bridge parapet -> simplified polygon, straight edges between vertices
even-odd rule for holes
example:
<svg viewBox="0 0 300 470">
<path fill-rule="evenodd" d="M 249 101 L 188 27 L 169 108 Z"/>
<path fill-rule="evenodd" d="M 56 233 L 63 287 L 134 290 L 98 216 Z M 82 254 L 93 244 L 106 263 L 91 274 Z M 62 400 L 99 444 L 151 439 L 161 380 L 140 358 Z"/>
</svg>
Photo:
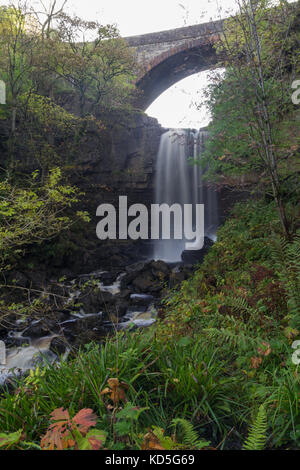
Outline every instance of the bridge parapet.
<svg viewBox="0 0 300 470">
<path fill-rule="evenodd" d="M 127 42 L 130 47 L 135 47 L 148 45 L 150 44 L 167 43 L 189 39 L 198 38 L 202 36 L 206 36 L 218 33 L 223 31 L 224 20 L 219 20 L 219 21 L 200 24 L 164 31 L 154 33 L 150 33 L 143 35 L 133 36 L 124 38 Z"/>
</svg>

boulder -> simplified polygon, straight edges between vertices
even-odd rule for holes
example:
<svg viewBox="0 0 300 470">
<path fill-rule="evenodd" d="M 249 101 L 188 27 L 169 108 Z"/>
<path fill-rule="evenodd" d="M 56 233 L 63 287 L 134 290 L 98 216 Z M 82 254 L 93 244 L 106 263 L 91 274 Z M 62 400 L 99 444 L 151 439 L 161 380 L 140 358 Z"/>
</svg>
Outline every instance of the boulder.
<svg viewBox="0 0 300 470">
<path fill-rule="evenodd" d="M 155 281 L 155 280 L 151 274 L 152 273 L 144 272 L 139 275 L 134 279 L 132 283 L 135 289 L 139 292 L 144 293 L 148 292 L 152 292 Z"/>
<path fill-rule="evenodd" d="M 189 264 L 198 264 L 202 262 L 206 254 L 213 245 L 215 243 L 210 238 L 206 237 L 205 237 L 204 241 L 204 245 L 202 249 L 200 250 L 184 250 L 181 256 L 183 262 Z"/>
<path fill-rule="evenodd" d="M 81 307 L 85 313 L 97 313 L 99 312 L 108 305 L 114 304 L 114 296 L 109 292 L 102 291 L 98 288 L 88 288 L 83 290 L 75 302 L 81 304 Z"/>
</svg>

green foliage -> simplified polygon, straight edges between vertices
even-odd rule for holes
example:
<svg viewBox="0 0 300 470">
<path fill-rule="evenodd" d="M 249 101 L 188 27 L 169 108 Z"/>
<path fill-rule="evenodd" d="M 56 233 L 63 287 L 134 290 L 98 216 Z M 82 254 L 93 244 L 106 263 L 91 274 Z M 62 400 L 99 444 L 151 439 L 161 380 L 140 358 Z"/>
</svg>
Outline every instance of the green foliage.
<svg viewBox="0 0 300 470">
<path fill-rule="evenodd" d="M 37 6 L 19 2 L 16 7 L 12 1 L 8 7 L 0 7 L 0 79 L 6 83 L 7 93 L 7 112 L 11 119 L 11 137 L 15 136 L 19 123 L 23 119 L 22 112 L 25 106 L 31 111 L 33 99 L 35 112 L 44 112 L 45 96 L 62 101 L 68 93 L 72 96 L 74 113 L 79 112 L 82 117 L 99 111 L 99 108 L 111 108 L 121 106 L 130 106 L 135 90 L 133 83 L 135 64 L 135 60 L 125 41 L 120 38 L 115 25 L 102 25 L 96 21 L 85 21 L 75 17 L 69 17 L 62 9 L 55 13 L 55 1 L 51 12 L 45 12 L 47 19 L 45 25 L 40 24 L 41 15 L 40 8 L 44 10 L 44 5 Z M 47 116 L 48 125 L 53 117 L 53 113 Z M 12 143 L 10 151 L 13 155 L 15 151 Z M 55 116 L 56 123 L 59 124 L 59 117 Z M 52 23 L 55 18 L 56 28 Z"/>
<path fill-rule="evenodd" d="M 188 421 L 181 418 L 177 418 L 172 421 L 172 426 L 174 426 L 177 432 L 180 430 L 180 438 L 179 442 L 180 442 L 186 446 L 186 448 L 191 448 L 199 450 L 209 446 L 210 444 L 208 441 L 199 440 L 199 437 L 194 429 L 193 424 Z M 176 436 L 178 440 L 178 435 L 176 432 Z"/>
<path fill-rule="evenodd" d="M 293 104 L 291 98 L 291 84 L 300 69 L 299 52 L 299 30 L 296 26 L 299 20 L 299 1 L 291 6 L 281 1 L 275 8 L 272 1 L 264 0 L 253 2 L 242 0 L 239 4 L 239 14 L 226 21 L 223 35 L 216 46 L 226 70 L 224 74 L 217 74 L 207 90 L 207 103 L 213 118 L 209 127 L 210 137 L 202 164 L 209 167 L 206 177 L 223 185 L 242 188 L 257 193 L 266 194 L 272 197 L 277 205 L 279 217 L 284 235 L 289 238 L 292 231 L 292 220 L 287 217 L 285 205 L 290 196 L 299 191 L 299 175 L 300 161 L 298 128 L 299 124 L 299 113 Z"/>
<path fill-rule="evenodd" d="M 50 169 L 58 166 L 66 171 L 70 168 L 74 169 L 74 162 L 80 151 L 80 147 L 86 138 L 86 133 L 88 128 L 92 128 L 96 133 L 100 135 L 104 125 L 98 120 L 92 116 L 88 116 L 84 118 L 80 118 L 67 111 L 62 107 L 58 105 L 51 99 L 34 93 L 22 95 L 19 100 L 19 110 L 20 122 L 18 126 L 18 133 L 14 136 L 13 141 L 14 155 L 18 158 L 14 158 L 13 165 L 16 172 L 27 168 L 28 163 L 41 170 L 41 178 L 43 179 Z"/>
<path fill-rule="evenodd" d="M 3 433 L 0 433 L 0 448 L 8 450 L 9 448 L 14 446 L 19 443 L 20 440 L 22 435 L 22 429 L 21 429 L 17 431 L 16 432 L 7 434 Z"/>
<path fill-rule="evenodd" d="M 287 298 L 287 303 L 290 327 L 297 328 L 300 332 L 300 237 L 298 233 L 290 244 L 283 239 L 275 239 L 272 248 L 272 256 L 277 274 L 282 283 L 283 283 Z"/>
<path fill-rule="evenodd" d="M 57 90 L 57 78 L 67 90 L 76 90 L 75 98 L 78 102 L 81 116 L 96 112 L 99 107 L 113 107 L 122 106 L 130 102 L 131 96 L 134 90 L 133 79 L 133 71 L 135 67 L 135 61 L 132 53 L 124 40 L 120 38 L 116 29 L 112 24 L 104 26 L 95 21 L 85 21 L 77 17 L 71 17 L 63 13 L 59 18 L 56 31 L 51 34 L 43 44 L 41 55 L 41 66 L 47 74 L 52 73 L 56 80 L 53 85 Z"/>
<path fill-rule="evenodd" d="M 42 186 L 38 180 L 39 172 L 34 172 L 26 186 L 20 187 L 13 185 L 10 180 L 5 179 L 0 182 L 0 249 L 1 269 L 6 269 L 20 256 L 24 254 L 24 250 L 28 245 L 39 244 L 56 236 L 61 232 L 69 228 L 74 221 L 70 217 L 66 215 L 65 211 L 78 201 L 79 193 L 77 189 L 64 183 L 62 178 L 62 174 L 60 168 L 55 168 L 50 171 L 46 180 Z M 86 220 L 86 214 L 82 212 L 78 214 L 78 218 Z"/>
<path fill-rule="evenodd" d="M 202 342 L 203 346 L 215 345 L 216 351 L 213 361 L 228 360 L 227 373 L 230 377 L 229 385 L 235 384 L 240 399 L 238 408 L 233 411 L 232 402 L 228 403 L 230 410 L 230 421 L 248 422 L 248 411 L 242 407 L 242 402 L 250 411 L 257 407 L 257 403 L 264 403 L 268 410 L 269 424 L 272 428 L 272 445 L 276 447 L 297 439 L 296 429 L 299 424 L 299 407 L 297 398 L 300 384 L 296 366 L 291 363 L 292 343 L 300 334 L 295 322 L 299 318 L 298 281 L 298 259 L 299 241 L 297 236 L 292 242 L 280 240 L 280 229 L 274 204 L 259 200 L 237 204 L 232 215 L 218 232 L 218 239 L 207 255 L 202 265 L 190 280 L 184 282 L 179 290 L 172 293 L 165 300 L 166 319 L 158 326 L 158 336 L 163 342 L 170 341 L 170 335 L 174 336 L 180 345 L 182 340 L 186 348 L 190 348 L 188 338 Z M 215 421 L 224 424 L 226 420 L 214 404 Z M 227 401 L 231 392 L 225 391 Z M 211 375 L 211 362 L 209 368 Z"/>
<path fill-rule="evenodd" d="M 243 450 L 264 450 L 266 444 L 267 438 L 266 434 L 268 426 L 267 421 L 267 416 L 265 406 L 261 405 L 258 412 L 254 422 L 251 428 L 248 436 L 243 446 Z"/>
</svg>

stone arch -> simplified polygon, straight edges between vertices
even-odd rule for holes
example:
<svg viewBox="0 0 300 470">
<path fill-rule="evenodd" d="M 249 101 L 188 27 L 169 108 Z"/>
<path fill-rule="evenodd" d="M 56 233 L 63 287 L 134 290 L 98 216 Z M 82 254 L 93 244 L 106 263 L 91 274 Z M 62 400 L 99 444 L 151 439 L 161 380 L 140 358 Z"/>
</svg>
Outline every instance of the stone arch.
<svg viewBox="0 0 300 470">
<path fill-rule="evenodd" d="M 214 45 L 220 33 L 223 29 L 223 19 L 215 22 L 212 22 L 165 31 L 126 38 L 129 47 L 134 48 L 139 68 L 139 72 L 136 80 L 136 84 L 141 93 L 138 104 L 140 108 L 145 110 L 162 92 L 178 81 L 190 75 L 216 66 L 217 62 L 217 57 Z"/>
<path fill-rule="evenodd" d="M 181 45 L 163 53 L 152 60 L 138 77 L 136 83 L 137 88 L 141 91 L 141 95 L 139 99 L 139 105 L 144 110 L 148 108 L 152 102 L 171 86 L 177 82 L 193 74 L 216 67 L 217 61 L 217 56 L 212 43 L 203 44 L 202 40 L 192 40 L 187 44 Z"/>
</svg>

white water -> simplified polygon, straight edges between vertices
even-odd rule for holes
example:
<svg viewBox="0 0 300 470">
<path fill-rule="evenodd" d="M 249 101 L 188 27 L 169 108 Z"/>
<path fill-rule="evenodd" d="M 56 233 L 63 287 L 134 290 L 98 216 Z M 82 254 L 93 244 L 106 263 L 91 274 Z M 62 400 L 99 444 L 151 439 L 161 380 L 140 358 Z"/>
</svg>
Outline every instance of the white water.
<svg viewBox="0 0 300 470">
<path fill-rule="evenodd" d="M 155 187 L 155 203 L 159 204 L 166 203 L 169 205 L 176 203 L 181 205 L 182 209 L 184 204 L 205 204 L 205 235 L 214 240 L 218 222 L 218 217 L 217 196 L 215 190 L 207 186 L 203 181 L 203 168 L 197 164 L 192 164 L 188 162 L 189 157 L 199 161 L 204 150 L 205 142 L 209 136 L 207 131 L 190 132 L 182 129 L 175 129 L 164 133 L 161 137 L 160 145 L 157 158 Z M 170 240 L 157 240 L 155 243 L 154 254 L 154 258 L 170 262 L 176 262 L 181 260 L 181 255 L 185 248 L 186 239 L 176 240 L 172 237 L 172 231 Z"/>
<path fill-rule="evenodd" d="M 153 305 L 150 305 L 145 311 L 141 311 L 139 309 L 129 308 L 121 323 L 118 325 L 120 329 L 126 329 L 131 326 L 134 325 L 140 328 L 151 326 L 156 321 L 157 317 L 157 311 Z"/>
<path fill-rule="evenodd" d="M 56 335 L 50 336 L 35 340 L 29 341 L 32 343 L 25 347 L 18 347 L 10 349 L 7 352 L 6 365 L 0 365 L 0 387 L 10 378 L 21 375 L 25 372 L 36 367 L 36 365 L 44 361 L 49 363 L 54 362 L 58 357 L 50 351 L 51 340 L 58 336 Z"/>
</svg>

